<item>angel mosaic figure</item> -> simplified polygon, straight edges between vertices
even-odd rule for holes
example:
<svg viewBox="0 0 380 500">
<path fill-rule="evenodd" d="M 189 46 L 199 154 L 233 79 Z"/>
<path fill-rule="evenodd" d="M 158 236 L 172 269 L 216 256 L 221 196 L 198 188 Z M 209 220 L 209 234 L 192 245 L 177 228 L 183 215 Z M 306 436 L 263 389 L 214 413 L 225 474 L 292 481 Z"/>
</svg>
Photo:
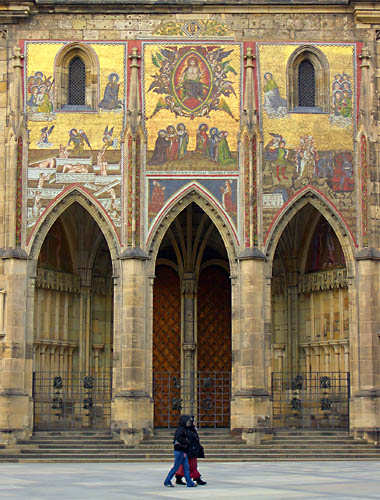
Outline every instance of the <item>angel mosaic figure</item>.
<svg viewBox="0 0 380 500">
<path fill-rule="evenodd" d="M 41 133 L 39 141 L 37 142 L 37 146 L 41 148 L 48 148 L 52 146 L 53 145 L 49 142 L 49 138 L 54 128 L 54 124 L 50 127 L 46 126 L 41 129 L 40 132 Z"/>
<path fill-rule="evenodd" d="M 72 153 L 76 154 L 80 154 L 84 152 L 84 145 L 87 144 L 87 146 L 91 149 L 92 149 L 89 141 L 87 136 L 84 131 L 80 129 L 79 131 L 75 128 L 74 128 L 69 131 L 69 135 L 70 137 L 68 143 L 68 147 L 72 142 L 73 146 Z"/>
<path fill-rule="evenodd" d="M 117 145 L 117 139 L 113 137 L 113 135 L 114 127 L 113 127 L 109 129 L 107 125 L 104 131 L 102 140 L 103 144 L 102 151 L 105 151 L 111 147 L 116 147 Z"/>
</svg>

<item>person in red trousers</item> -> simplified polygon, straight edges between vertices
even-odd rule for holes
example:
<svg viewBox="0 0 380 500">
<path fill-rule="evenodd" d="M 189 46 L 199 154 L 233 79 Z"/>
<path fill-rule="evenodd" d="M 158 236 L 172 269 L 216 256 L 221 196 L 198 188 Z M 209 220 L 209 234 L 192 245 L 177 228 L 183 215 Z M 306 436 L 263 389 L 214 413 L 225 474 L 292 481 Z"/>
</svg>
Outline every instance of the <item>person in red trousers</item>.
<svg viewBox="0 0 380 500">
<path fill-rule="evenodd" d="M 187 452 L 190 470 L 190 477 L 199 485 L 205 485 L 208 483 L 201 479 L 201 475 L 198 470 L 197 458 L 204 458 L 204 451 L 202 446 L 201 446 L 198 433 L 194 424 L 194 417 L 192 417 L 192 422 L 190 426 L 186 428 L 186 436 L 188 443 L 188 450 Z M 176 473 L 176 484 L 185 485 L 186 483 L 182 480 L 184 473 L 183 465 L 181 465 Z"/>
</svg>

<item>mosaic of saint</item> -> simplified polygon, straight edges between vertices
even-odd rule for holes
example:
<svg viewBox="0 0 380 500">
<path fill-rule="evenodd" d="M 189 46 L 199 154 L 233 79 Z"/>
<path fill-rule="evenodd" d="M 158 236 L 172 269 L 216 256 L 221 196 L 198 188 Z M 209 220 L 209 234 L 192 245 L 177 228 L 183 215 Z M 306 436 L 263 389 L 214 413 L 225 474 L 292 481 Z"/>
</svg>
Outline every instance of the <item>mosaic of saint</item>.
<svg viewBox="0 0 380 500">
<path fill-rule="evenodd" d="M 27 98 L 26 102 L 27 106 L 28 119 L 34 121 L 50 121 L 56 118 L 53 112 L 53 85 L 54 81 L 51 76 L 48 76 L 41 71 L 36 71 L 28 77 L 26 86 L 27 94 Z"/>
<path fill-rule="evenodd" d="M 189 48 L 189 47 L 172 48 L 169 46 L 158 50 L 152 57 L 153 64 L 158 69 L 147 91 L 163 95 L 158 100 L 152 116 L 162 109 L 168 109 L 177 116 L 183 116 L 193 118 L 198 116 L 205 117 L 212 111 L 221 110 L 233 116 L 226 100 L 232 93 L 236 96 L 234 88 L 228 77 L 229 73 L 236 75 L 236 70 L 230 63 L 228 57 L 233 51 L 211 46 Z"/>
<path fill-rule="evenodd" d="M 218 46 L 205 44 L 201 45 L 183 45 L 147 46 L 145 58 L 145 121 L 149 133 L 147 163 L 154 170 L 204 170 L 237 169 L 237 135 L 240 112 L 240 46 Z"/>
<path fill-rule="evenodd" d="M 339 73 L 334 76 L 331 91 L 331 106 L 330 123 L 342 127 L 348 127 L 352 124 L 353 104 L 353 84 L 351 81 L 351 76 L 346 73 Z"/>
</svg>

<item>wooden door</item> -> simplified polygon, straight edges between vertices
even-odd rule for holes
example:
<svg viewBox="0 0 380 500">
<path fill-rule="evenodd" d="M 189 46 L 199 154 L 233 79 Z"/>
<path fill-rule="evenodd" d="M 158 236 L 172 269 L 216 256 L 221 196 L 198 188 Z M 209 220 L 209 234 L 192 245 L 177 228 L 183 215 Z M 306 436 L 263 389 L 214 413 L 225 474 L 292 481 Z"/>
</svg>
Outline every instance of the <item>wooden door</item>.
<svg viewBox="0 0 380 500">
<path fill-rule="evenodd" d="M 181 394 L 180 390 L 181 368 L 181 301 L 179 277 L 173 269 L 167 266 L 157 266 L 153 297 L 153 360 L 154 382 L 154 427 L 172 427 L 177 425 L 180 413 L 180 402 Z"/>
<path fill-rule="evenodd" d="M 198 291 L 197 357 L 198 363 L 198 378 L 197 382 L 198 402 L 198 424 L 202 427 L 228 427 L 230 422 L 230 390 L 231 368 L 231 288 L 229 276 L 221 267 L 209 266 L 200 275 Z"/>
</svg>

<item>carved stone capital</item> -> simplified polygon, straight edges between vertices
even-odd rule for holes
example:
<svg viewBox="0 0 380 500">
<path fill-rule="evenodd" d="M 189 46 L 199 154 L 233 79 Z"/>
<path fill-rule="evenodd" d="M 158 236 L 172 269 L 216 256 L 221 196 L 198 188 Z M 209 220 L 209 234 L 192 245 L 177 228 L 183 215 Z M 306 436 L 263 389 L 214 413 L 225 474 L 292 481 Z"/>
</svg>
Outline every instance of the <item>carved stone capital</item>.
<svg viewBox="0 0 380 500">
<path fill-rule="evenodd" d="M 184 343 L 182 347 L 184 352 L 185 359 L 192 359 L 196 348 L 196 344 L 194 343 Z"/>
</svg>

